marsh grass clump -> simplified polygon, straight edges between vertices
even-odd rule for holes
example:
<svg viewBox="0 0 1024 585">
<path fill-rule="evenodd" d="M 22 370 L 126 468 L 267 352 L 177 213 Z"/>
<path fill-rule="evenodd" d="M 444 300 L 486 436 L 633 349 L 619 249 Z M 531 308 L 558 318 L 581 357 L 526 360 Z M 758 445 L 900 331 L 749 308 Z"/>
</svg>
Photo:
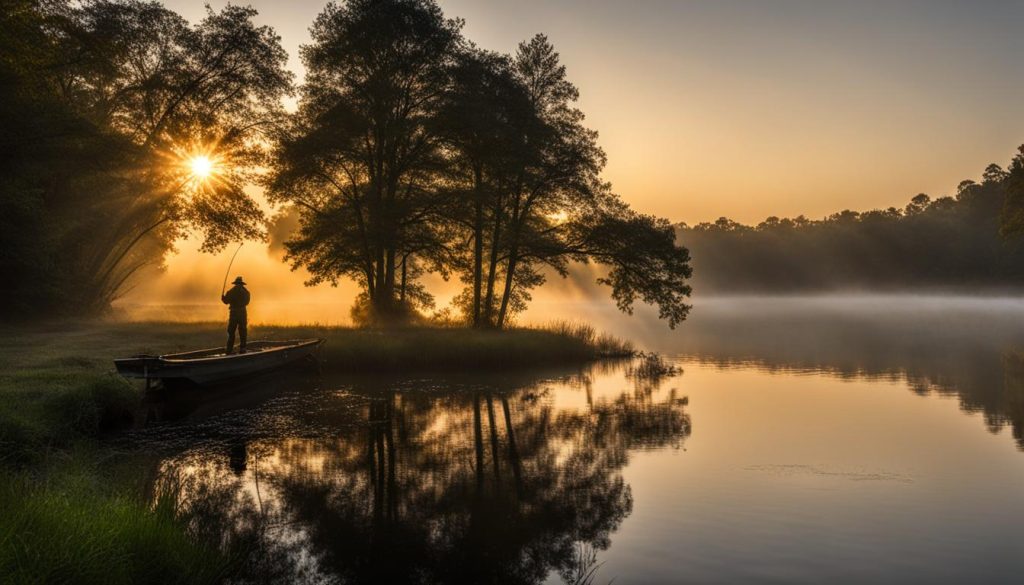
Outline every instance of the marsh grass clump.
<svg viewBox="0 0 1024 585">
<path fill-rule="evenodd" d="M 659 354 L 655 352 L 638 352 L 636 361 L 627 368 L 627 376 L 640 380 L 659 380 L 663 378 L 678 375 L 682 373 L 682 369 L 665 359 Z"/>
<path fill-rule="evenodd" d="M 141 393 L 128 381 L 112 373 L 103 373 L 52 397 L 50 407 L 57 417 L 57 421 L 61 428 L 94 437 L 104 431 L 111 430 L 129 425 L 141 399 Z"/>
<path fill-rule="evenodd" d="M 498 330 L 437 327 L 386 329 L 381 330 L 336 328 L 321 331 L 319 336 L 326 337 L 326 342 L 321 351 L 324 367 L 333 370 L 352 371 L 481 370 L 583 362 L 602 358 L 632 356 L 632 349 L 628 344 L 607 336 L 597 335 L 587 326 L 556 328 L 523 328 Z"/>
<path fill-rule="evenodd" d="M 218 583 L 228 574 L 232 562 L 215 546 L 208 546 L 190 537 L 171 506 L 151 506 L 128 491 L 100 487 L 96 476 L 54 473 L 39 477 L 21 472 L 0 477 L 0 565 L 4 570 L 5 583 L 88 583 L 119 584 L 142 583 Z"/>
<path fill-rule="evenodd" d="M 586 323 L 567 321 L 555 321 L 541 328 L 541 329 L 569 339 L 575 339 L 593 349 L 599 357 L 629 357 L 636 354 L 634 347 L 628 342 L 604 333 L 598 333 L 594 327 Z"/>
<path fill-rule="evenodd" d="M 568 585 L 594 585 L 599 569 L 605 564 L 598 561 L 597 550 L 592 545 L 581 543 L 577 543 L 574 552 L 574 561 L 568 569 L 562 571 L 561 576 L 564 582 Z M 615 582 L 613 578 L 609 583 Z"/>
<path fill-rule="evenodd" d="M 40 422 L 27 417 L 18 416 L 14 413 L 4 411 L 0 411 L 0 467 L 19 468 L 32 463 L 39 459 L 40 449 L 46 430 Z"/>
</svg>

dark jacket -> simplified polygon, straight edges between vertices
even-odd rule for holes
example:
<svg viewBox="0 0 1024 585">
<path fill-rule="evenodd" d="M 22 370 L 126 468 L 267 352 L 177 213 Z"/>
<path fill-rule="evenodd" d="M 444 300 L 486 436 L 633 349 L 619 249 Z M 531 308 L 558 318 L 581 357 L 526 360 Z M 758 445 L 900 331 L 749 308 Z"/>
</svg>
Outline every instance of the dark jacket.
<svg viewBox="0 0 1024 585">
<path fill-rule="evenodd" d="M 250 301 L 250 292 L 242 285 L 235 285 L 222 296 L 222 303 L 230 305 L 230 313 L 235 314 L 244 315 L 246 312 L 246 307 Z"/>
</svg>

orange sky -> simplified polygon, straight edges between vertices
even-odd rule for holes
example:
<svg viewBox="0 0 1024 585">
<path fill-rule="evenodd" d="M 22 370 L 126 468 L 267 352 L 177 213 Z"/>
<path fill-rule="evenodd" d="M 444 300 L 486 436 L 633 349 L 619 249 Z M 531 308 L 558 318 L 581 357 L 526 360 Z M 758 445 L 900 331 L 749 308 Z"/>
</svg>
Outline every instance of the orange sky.
<svg viewBox="0 0 1024 585">
<path fill-rule="evenodd" d="M 915 193 L 951 194 L 962 179 L 977 178 L 988 162 L 1006 163 L 1024 139 L 1024 34 L 1024 2 L 1005 0 L 947 3 L 924 0 L 860 0 L 847 2 L 814 0 L 612 1 L 584 0 L 440 0 L 447 15 L 465 18 L 465 35 L 484 48 L 511 53 L 519 41 L 543 31 L 555 45 L 581 93 L 580 105 L 610 159 L 604 175 L 634 208 L 691 224 L 724 216 L 752 224 L 770 215 L 821 217 L 838 210 L 903 206 Z M 344 321 L 355 292 L 352 286 L 304 288 L 302 273 L 293 273 L 259 243 L 248 244 L 233 270 L 253 279 L 267 314 L 254 320 L 302 321 L 329 315 L 329 322 Z M 214 257 L 197 252 L 197 243 L 188 241 L 168 260 L 169 270 L 126 300 L 171 299 L 181 302 L 214 300 L 231 251 Z M 291 57 L 288 65 L 302 77 L 297 48 L 309 39 L 307 28 L 324 5 L 321 0 L 255 1 L 260 23 L 274 26 Z M 166 4 L 194 22 L 203 16 L 205 1 L 219 9 L 225 0 L 167 0 Z M 430 281 L 444 305 L 456 286 Z M 565 284 L 545 288 L 538 301 L 546 294 L 567 295 Z"/>
<path fill-rule="evenodd" d="M 484 48 L 510 52 L 520 40 L 544 31 L 555 44 L 581 92 L 581 105 L 610 158 L 605 177 L 639 210 L 691 223 L 727 216 L 749 223 L 774 215 L 821 217 L 834 211 L 904 205 L 915 193 L 950 194 L 961 179 L 977 177 L 988 162 L 1006 163 L 1024 139 L 1024 59 L 1024 3 L 1007 0 L 950 4 L 925 0 L 825 2 L 805 0 L 634 1 L 441 0 L 446 15 L 466 19 L 465 35 Z M 262 22 L 276 27 L 291 58 L 289 65 L 301 75 L 298 46 L 308 41 L 307 28 L 324 4 L 321 0 L 253 1 Z M 167 5 L 193 20 L 202 17 L 204 0 L 167 0 Z"/>
</svg>

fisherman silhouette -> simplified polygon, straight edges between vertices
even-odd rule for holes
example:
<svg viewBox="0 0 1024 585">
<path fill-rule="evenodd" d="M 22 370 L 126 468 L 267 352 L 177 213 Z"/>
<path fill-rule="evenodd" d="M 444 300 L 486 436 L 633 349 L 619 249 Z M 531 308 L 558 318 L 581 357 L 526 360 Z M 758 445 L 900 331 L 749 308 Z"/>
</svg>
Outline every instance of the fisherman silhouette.
<svg viewBox="0 0 1024 585">
<path fill-rule="evenodd" d="M 241 276 L 237 276 L 233 283 L 233 287 L 223 294 L 221 299 L 223 303 L 229 305 L 228 335 L 226 353 L 231 354 L 233 349 L 236 329 L 239 335 L 239 353 L 245 353 L 247 337 L 247 311 L 246 307 L 250 301 L 250 292 L 245 288 L 245 284 Z"/>
</svg>

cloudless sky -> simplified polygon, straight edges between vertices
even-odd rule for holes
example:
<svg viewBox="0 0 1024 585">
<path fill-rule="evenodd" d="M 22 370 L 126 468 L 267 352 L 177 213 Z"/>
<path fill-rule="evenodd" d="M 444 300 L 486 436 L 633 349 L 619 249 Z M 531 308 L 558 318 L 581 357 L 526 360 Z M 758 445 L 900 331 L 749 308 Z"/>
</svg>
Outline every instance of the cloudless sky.
<svg viewBox="0 0 1024 585">
<path fill-rule="evenodd" d="M 725 217 L 755 223 L 769 215 L 818 217 L 846 208 L 859 210 L 903 205 L 916 193 L 951 194 L 961 179 L 976 178 L 990 161 L 1005 165 L 1024 139 L 1024 0 L 957 1 L 777 0 L 633 1 L 565 0 L 441 0 L 446 16 L 464 18 L 466 36 L 484 48 L 506 52 L 539 31 L 549 35 L 581 92 L 580 105 L 610 159 L 604 175 L 636 209 L 690 223 Z M 307 28 L 325 4 L 321 0 L 255 1 L 260 23 L 274 26 L 291 56 L 289 66 L 302 75 L 297 48 L 309 40 Z M 166 4 L 194 22 L 202 17 L 204 0 L 166 0 Z M 226 2 L 211 0 L 214 9 Z"/>
</svg>

